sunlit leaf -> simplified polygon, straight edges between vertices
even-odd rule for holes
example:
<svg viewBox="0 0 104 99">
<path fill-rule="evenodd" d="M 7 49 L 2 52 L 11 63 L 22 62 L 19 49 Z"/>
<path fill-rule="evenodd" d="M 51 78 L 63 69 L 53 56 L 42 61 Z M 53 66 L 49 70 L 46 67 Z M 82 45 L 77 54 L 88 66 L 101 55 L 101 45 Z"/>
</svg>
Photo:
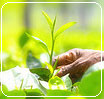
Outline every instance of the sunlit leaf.
<svg viewBox="0 0 104 99">
<path fill-rule="evenodd" d="M 33 89 L 37 89 L 36 88 L 41 90 L 42 92 L 42 93 L 46 94 L 46 89 L 42 86 L 37 77 L 38 75 L 34 73 L 34 74 L 30 72 L 28 68 L 21 68 L 17 66 L 17 67 L 11 69 L 6 71 L 2 72 L 3 77 L 2 78 L 2 84 L 3 84 L 7 87 L 9 91 L 16 90 L 15 86 L 17 86 L 17 87 L 19 90 L 21 86 L 21 90 L 26 89 L 31 89 L 31 85 Z M 1 81 L 1 76 L 0 77 L 0 83 Z M 23 81 L 23 83 L 21 82 Z M 1 72 L 0 74 L 1 75 Z M 22 83 L 22 86 L 21 84 Z"/>
<path fill-rule="evenodd" d="M 60 70 L 61 69 L 58 69 L 54 70 L 53 76 L 55 76 Z"/>
<path fill-rule="evenodd" d="M 52 74 L 54 70 L 53 69 L 52 65 L 48 64 L 50 63 L 45 62 L 45 63 L 47 66 L 51 73 Z"/>
<path fill-rule="evenodd" d="M 47 81 L 44 81 L 40 80 L 41 85 L 45 87 L 47 89 L 49 89 L 49 86 Z"/>
<path fill-rule="evenodd" d="M 44 42 L 38 38 L 30 35 L 31 34 L 26 33 L 28 37 L 32 39 L 38 44 L 42 47 L 49 53 L 49 51 L 47 46 L 45 42 Z"/>
<path fill-rule="evenodd" d="M 67 89 L 70 90 L 71 90 L 72 84 L 70 77 L 69 79 L 69 74 L 66 75 L 60 78 L 64 81 L 64 82 Z"/>
<path fill-rule="evenodd" d="M 60 35 L 60 34 L 66 30 L 70 27 L 74 25 L 75 24 L 77 23 L 75 22 L 70 22 L 66 24 L 61 27 L 57 30 L 55 34 L 55 38 Z"/>
<path fill-rule="evenodd" d="M 66 89 L 65 85 L 62 79 L 57 76 L 53 76 L 49 81 L 49 88 L 52 89 Z"/>
<path fill-rule="evenodd" d="M 50 27 L 51 30 L 53 25 L 53 24 L 51 19 L 46 12 L 42 11 L 42 13 L 45 17 Z"/>
<path fill-rule="evenodd" d="M 52 32 L 51 30 L 52 36 L 53 37 L 54 30 L 56 22 L 56 17 L 55 17 L 52 27 Z"/>
</svg>

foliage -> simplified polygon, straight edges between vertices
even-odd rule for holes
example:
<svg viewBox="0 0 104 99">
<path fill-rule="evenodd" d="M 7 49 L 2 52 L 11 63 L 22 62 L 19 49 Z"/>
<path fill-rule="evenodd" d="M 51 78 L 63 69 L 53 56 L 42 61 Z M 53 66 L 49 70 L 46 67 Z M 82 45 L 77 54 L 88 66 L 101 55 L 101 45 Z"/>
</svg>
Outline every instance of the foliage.
<svg viewBox="0 0 104 99">
<path fill-rule="evenodd" d="M 56 62 L 54 66 L 52 68 L 51 64 L 52 66 L 52 59 L 53 55 L 54 45 L 56 38 L 64 31 L 75 24 L 77 23 L 75 22 L 71 22 L 64 25 L 56 31 L 55 36 L 54 34 L 54 30 L 56 22 L 56 16 L 53 23 L 51 19 L 46 12 L 42 11 L 42 12 L 46 19 L 50 27 L 51 33 L 52 42 L 52 46 L 51 53 L 49 53 L 49 50 L 45 42 L 44 42 L 38 38 L 30 35 L 31 34 L 26 33 L 27 36 L 32 39 L 39 45 L 44 48 L 49 55 L 50 57 L 50 64 L 46 63 L 46 65 L 47 65 L 49 69 L 51 74 L 50 77 L 52 77 L 54 71 L 57 64 L 58 59 Z"/>
<path fill-rule="evenodd" d="M 42 11 L 42 12 L 48 23 L 51 31 L 52 45 L 51 51 L 49 51 L 49 48 L 47 44 L 42 40 L 41 40 L 37 37 L 31 36 L 31 35 L 27 33 L 23 34 L 26 38 L 25 38 L 21 36 L 20 41 L 20 47 L 23 48 L 26 42 L 27 43 L 29 41 L 29 38 L 33 40 L 34 41 L 44 49 L 48 54 L 50 58 L 50 63 L 47 63 L 43 64 L 35 57 L 30 53 L 28 54 L 26 60 L 26 64 L 28 68 L 23 68 L 17 67 L 10 69 L 9 68 L 13 67 L 14 63 L 16 67 L 17 63 L 11 58 L 6 58 L 5 64 L 3 63 L 5 65 L 4 68 L 6 65 L 10 66 L 3 70 L 5 70 L 8 68 L 10 70 L 2 72 L 3 74 L 3 82 L 2 89 L 5 94 L 9 96 L 32 96 L 46 96 L 44 95 L 51 96 L 78 96 L 83 95 L 81 96 L 97 95 L 100 91 L 101 77 L 100 78 L 101 71 L 96 71 L 93 69 L 91 69 L 90 73 L 88 70 L 82 78 L 80 82 L 76 82 L 75 84 L 72 84 L 71 80 L 69 77 L 69 75 L 66 75 L 60 78 L 56 76 L 55 76 L 59 70 L 55 70 L 58 60 L 58 58 L 56 62 L 53 67 L 52 64 L 52 60 L 54 48 L 56 40 L 56 37 L 59 41 L 58 36 L 67 29 L 77 23 L 75 22 L 71 22 L 66 24 L 61 27 L 56 31 L 55 30 L 56 21 L 56 17 L 55 17 L 53 22 L 46 12 Z M 95 99 L 102 99 L 104 98 L 103 93 L 104 95 L 104 91 Z M 68 39 L 72 46 L 69 46 L 73 48 L 73 46 L 75 43 L 76 45 L 75 41 L 73 45 L 73 42 L 68 37 L 66 34 L 67 37 L 65 38 Z M 6 99 L 8 97 L 5 97 L 0 91 L 0 98 L 2 99 L 2 98 Z M 66 46 L 69 45 L 67 42 L 62 42 L 66 44 L 64 44 L 64 48 L 67 50 Z M 76 42 L 80 40 L 76 39 L 80 37 L 81 33 L 79 36 L 75 37 Z M 48 67 L 48 69 L 43 67 L 42 65 L 44 65 Z M 44 99 L 44 97 L 40 97 L 40 99 Z M 92 41 L 93 42 L 92 38 L 90 37 L 91 35 L 89 37 Z M 24 40 L 25 41 L 21 43 L 22 40 Z M 103 71 L 103 77 L 104 75 L 104 69 Z M 25 98 L 25 97 L 21 97 L 21 99 Z M 83 37 L 81 38 L 81 39 L 85 38 Z M 80 99 L 84 99 L 86 98 L 82 98 Z M 72 35 L 71 33 L 70 37 Z M 26 97 L 29 98 L 30 99 L 30 97 Z M 103 81 L 104 83 L 104 78 Z M 103 88 L 104 90 L 104 85 Z M 96 35 L 95 37 L 97 37 Z M 30 37 L 28 38 L 26 37 Z M 80 44 L 82 44 L 83 42 Z M 96 80 L 95 78 L 96 76 Z M 48 96 L 47 98 L 49 98 Z M 66 99 L 68 99 L 67 97 Z M 79 47 L 79 44 L 78 45 Z M 12 63 L 9 63 L 10 62 Z M 9 64 L 6 64 L 7 63 Z"/>
</svg>

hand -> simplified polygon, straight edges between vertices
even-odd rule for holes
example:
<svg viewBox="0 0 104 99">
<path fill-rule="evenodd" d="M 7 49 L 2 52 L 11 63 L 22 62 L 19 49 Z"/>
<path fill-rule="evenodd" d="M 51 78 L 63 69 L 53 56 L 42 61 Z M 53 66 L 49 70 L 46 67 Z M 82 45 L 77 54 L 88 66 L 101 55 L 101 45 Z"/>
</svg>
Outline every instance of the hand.
<svg viewBox="0 0 104 99">
<path fill-rule="evenodd" d="M 79 78 L 81 78 L 85 71 L 92 65 L 96 63 L 101 61 L 101 51 L 94 50 L 80 49 L 74 49 L 70 50 L 67 52 L 53 58 L 53 65 L 58 57 L 58 61 L 57 66 L 56 68 L 60 68 L 60 70 L 57 74 L 57 76 L 61 77 L 69 73 L 71 75 L 69 75 L 72 80 L 72 82 L 76 82 L 74 81 L 77 80 Z M 104 51 L 103 54 L 102 60 L 104 60 Z"/>
</svg>

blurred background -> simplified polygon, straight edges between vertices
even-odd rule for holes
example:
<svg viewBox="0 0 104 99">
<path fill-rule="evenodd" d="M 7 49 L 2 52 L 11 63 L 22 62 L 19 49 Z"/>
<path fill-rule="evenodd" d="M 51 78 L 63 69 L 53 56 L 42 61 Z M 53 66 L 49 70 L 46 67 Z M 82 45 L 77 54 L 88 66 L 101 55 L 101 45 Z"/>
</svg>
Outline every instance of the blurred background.
<svg viewBox="0 0 104 99">
<path fill-rule="evenodd" d="M 71 49 L 75 48 L 90 49 L 97 50 L 101 50 L 101 11 L 100 7 L 96 4 L 58 4 L 60 3 L 54 4 L 27 4 L 21 4 L 17 3 L 19 4 L 7 4 L 3 7 L 2 11 L 3 13 L 2 18 L 3 16 L 2 25 L 2 41 L 3 67 L 3 71 L 14 67 L 18 65 L 19 66 L 27 67 L 26 64 L 26 60 L 29 53 L 30 52 L 31 52 L 33 56 L 37 58 L 43 62 L 47 60 L 47 56 L 42 48 L 31 40 L 27 38 L 27 36 L 23 33 L 27 32 L 39 38 L 45 42 L 48 46 L 49 50 L 51 50 L 51 35 L 49 27 L 47 23 L 47 22 L 42 14 L 43 9 L 51 18 L 53 20 L 55 16 L 57 16 L 56 25 L 55 30 L 56 30 L 66 23 L 70 22 L 75 21 L 78 23 L 61 34 L 55 42 L 54 55 L 57 55 L 65 52 Z M 21 2 L 21 1 L 28 2 L 32 2 L 32 0 L 17 0 Z M 7 1 L 10 2 L 10 0 L 6 0 L 6 1 L 2 1 L 0 7 L 3 3 Z M 88 0 L 81 0 L 84 1 L 90 1 Z M 61 0 L 57 0 L 57 1 L 61 1 Z M 93 0 L 94 2 L 97 0 Z M 12 1 L 15 2 L 16 0 Z M 66 1 L 64 0 L 62 0 L 62 1 Z M 48 0 L 43 0 L 46 1 Z M 76 1 L 78 0 L 73 0 Z M 104 51 L 104 46 L 103 49 Z"/>
</svg>

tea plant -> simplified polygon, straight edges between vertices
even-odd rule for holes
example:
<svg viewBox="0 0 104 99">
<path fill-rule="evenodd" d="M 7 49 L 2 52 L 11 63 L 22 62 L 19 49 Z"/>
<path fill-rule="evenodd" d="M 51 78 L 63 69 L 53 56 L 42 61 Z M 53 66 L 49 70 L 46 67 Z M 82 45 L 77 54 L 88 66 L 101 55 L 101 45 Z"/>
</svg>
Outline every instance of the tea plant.
<svg viewBox="0 0 104 99">
<path fill-rule="evenodd" d="M 66 24 L 61 27 L 55 32 L 56 17 L 55 15 L 55 17 L 53 23 L 51 19 L 46 12 L 42 11 L 42 13 L 47 21 L 50 27 L 51 33 L 52 45 L 51 49 L 51 53 L 49 53 L 49 50 L 45 42 L 44 42 L 38 38 L 30 35 L 31 34 L 26 33 L 28 37 L 30 37 L 32 39 L 42 47 L 44 48 L 44 51 L 45 49 L 48 54 L 50 58 L 50 63 L 46 63 L 46 64 L 48 67 L 50 71 L 50 73 L 51 73 L 49 78 L 52 77 L 53 74 L 57 64 L 58 60 L 57 59 L 55 63 L 53 67 L 52 65 L 52 60 L 53 54 L 55 43 L 55 41 L 60 34 L 75 24 L 77 23 L 75 22 L 70 22 Z"/>
<path fill-rule="evenodd" d="M 101 92 L 101 88 L 98 86 L 101 86 L 101 72 L 100 70 L 96 71 L 92 71 L 92 67 L 89 68 L 83 76 L 80 82 L 77 82 L 72 85 L 71 79 L 70 79 L 68 74 L 60 78 L 57 76 L 53 76 L 56 75 L 58 71 L 56 73 L 54 72 L 58 61 L 58 58 L 56 61 L 53 67 L 52 64 L 52 60 L 55 43 L 55 41 L 60 34 L 67 29 L 75 24 L 77 22 L 71 22 L 64 25 L 55 32 L 54 30 L 56 22 L 56 18 L 55 16 L 53 23 L 52 21 L 48 15 L 44 11 L 42 12 L 46 19 L 50 27 L 51 32 L 52 44 L 51 52 L 49 52 L 49 50 L 45 42 L 44 42 L 38 38 L 26 33 L 27 36 L 32 39 L 42 47 L 44 48 L 50 57 L 50 62 L 44 64 L 48 66 L 48 69 L 44 68 L 41 68 L 41 64 L 39 60 L 38 60 L 30 54 L 28 55 L 27 60 L 27 66 L 30 68 L 22 68 L 18 66 L 17 66 L 14 68 L 2 72 L 2 76 L 1 76 L 0 77 L 0 83 L 1 83 L 0 87 L 4 93 L 8 96 L 23 96 L 25 97 L 21 97 L 21 99 L 26 97 L 24 96 L 28 96 L 26 99 L 30 96 L 44 96 L 44 95 L 48 96 L 90 96 L 97 96 L 96 99 L 103 99 L 104 97 L 104 90 Z M 0 93 L 0 99 L 5 98 L 5 99 L 7 98 L 1 91 Z M 104 68 L 102 71 L 103 77 L 104 75 Z M 100 92 L 102 93 L 98 96 L 97 95 Z M 102 82 L 104 82 L 104 79 L 102 79 Z M 102 88 L 103 90 L 104 88 L 104 86 L 102 86 Z M 43 97 L 39 97 L 44 99 L 46 99 Z M 16 63 L 12 62 L 13 65 Z M 2 77 L 2 84 L 1 81 L 1 77 Z M 39 63 L 38 64 L 38 65 L 35 64 Z M 96 78 L 96 79 L 93 78 L 97 77 Z M 66 98 L 64 97 L 66 99 L 68 98 L 66 97 Z M 1 74 L 0 72 L 0 76 Z M 48 85 L 48 89 L 47 87 Z M 46 98 L 48 99 L 48 97 Z"/>
</svg>

